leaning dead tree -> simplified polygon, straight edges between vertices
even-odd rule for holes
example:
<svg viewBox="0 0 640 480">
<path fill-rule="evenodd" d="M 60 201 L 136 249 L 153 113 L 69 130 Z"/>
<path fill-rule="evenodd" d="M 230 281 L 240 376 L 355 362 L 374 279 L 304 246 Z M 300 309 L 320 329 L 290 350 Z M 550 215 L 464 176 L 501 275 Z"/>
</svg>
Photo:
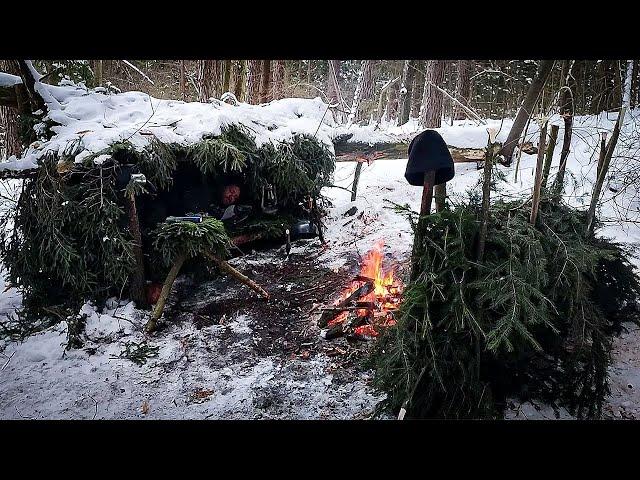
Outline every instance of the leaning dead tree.
<svg viewBox="0 0 640 480">
<path fill-rule="evenodd" d="M 541 94 L 554 64 L 554 60 L 543 60 L 540 64 L 537 74 L 530 86 L 515 119 L 512 127 L 504 144 L 500 153 L 504 158 L 504 163 L 509 166 L 514 150 L 526 125 Z"/>
<path fill-rule="evenodd" d="M 607 146 L 594 187 L 587 218 L 587 227 L 586 231 L 587 235 L 591 235 L 594 229 L 596 208 L 599 201 L 603 186 L 618 139 L 625 115 L 630 106 L 631 88 L 633 68 L 634 61 L 630 59 L 627 63 L 627 71 L 624 84 L 622 103 L 620 111 L 610 139 Z"/>
</svg>

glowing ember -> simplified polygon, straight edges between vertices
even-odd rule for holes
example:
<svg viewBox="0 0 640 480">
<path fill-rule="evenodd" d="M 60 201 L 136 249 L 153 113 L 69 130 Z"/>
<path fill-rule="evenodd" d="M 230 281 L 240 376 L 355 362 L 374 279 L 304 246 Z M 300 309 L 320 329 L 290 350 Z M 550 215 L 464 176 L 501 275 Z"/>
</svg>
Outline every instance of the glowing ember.
<svg viewBox="0 0 640 480">
<path fill-rule="evenodd" d="M 353 308 L 341 312 L 326 324 L 330 327 L 343 323 L 351 314 L 366 322 L 355 327 L 353 331 L 356 335 L 374 337 L 378 335 L 376 328 L 390 326 L 396 324 L 392 312 L 398 308 L 403 286 L 401 281 L 395 277 L 394 269 L 384 271 L 382 263 L 384 240 L 379 240 L 363 259 L 360 273 L 342 293 L 335 305 L 339 305 L 343 301 L 347 299 L 359 289 L 369 282 L 373 285 L 369 292 L 355 299 L 355 304 Z"/>
</svg>

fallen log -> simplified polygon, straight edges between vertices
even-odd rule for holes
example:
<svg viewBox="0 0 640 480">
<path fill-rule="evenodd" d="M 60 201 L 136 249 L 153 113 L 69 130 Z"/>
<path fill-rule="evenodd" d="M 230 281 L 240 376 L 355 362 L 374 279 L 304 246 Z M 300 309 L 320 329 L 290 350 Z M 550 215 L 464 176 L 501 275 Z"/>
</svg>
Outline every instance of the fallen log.
<svg viewBox="0 0 640 480">
<path fill-rule="evenodd" d="M 334 149 L 337 162 L 370 162 L 381 159 L 400 159 L 407 158 L 407 154 L 409 142 L 367 144 L 363 142 L 348 142 L 341 137 L 336 141 L 334 141 Z M 485 154 L 485 148 L 463 148 L 449 145 L 448 147 L 455 163 L 468 163 L 482 161 Z"/>
</svg>

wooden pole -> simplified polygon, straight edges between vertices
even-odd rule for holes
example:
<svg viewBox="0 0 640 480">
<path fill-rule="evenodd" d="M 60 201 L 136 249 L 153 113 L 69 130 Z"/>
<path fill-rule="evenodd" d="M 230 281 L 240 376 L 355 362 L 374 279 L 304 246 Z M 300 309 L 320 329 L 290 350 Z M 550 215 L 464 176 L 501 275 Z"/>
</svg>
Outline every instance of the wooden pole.
<svg viewBox="0 0 640 480">
<path fill-rule="evenodd" d="M 542 181 L 542 177 L 543 161 L 545 150 L 547 131 L 547 120 L 545 119 L 541 128 L 539 145 L 535 176 L 532 204 L 532 208 L 530 218 L 530 223 L 534 225 L 536 223 L 539 206 Z"/>
<path fill-rule="evenodd" d="M 612 134 L 611 138 L 607 144 L 606 153 L 595 184 L 588 213 L 586 235 L 592 235 L 595 224 L 595 211 L 597 206 L 604 182 L 615 148 L 624 119 L 626 111 L 630 104 L 631 79 L 634 61 L 630 60 L 627 63 L 627 74 L 625 79 L 622 105 L 615 125 Z"/>
<path fill-rule="evenodd" d="M 442 212 L 446 207 L 446 198 L 447 194 L 446 187 L 446 183 L 442 183 L 434 187 L 434 195 L 436 208 L 436 212 Z"/>
<path fill-rule="evenodd" d="M 425 217 L 430 214 L 435 180 L 435 170 L 430 170 L 432 171 L 425 172 L 421 204 L 420 215 L 415 234 L 411 260 L 412 266 L 410 278 L 413 282 L 419 275 L 419 253 L 422 242 L 422 234 Z"/>
<path fill-rule="evenodd" d="M 542 188 L 546 187 L 555 148 L 557 140 L 559 129 L 559 125 L 551 125 L 551 131 L 549 137 L 549 142 L 546 151 L 543 171 L 542 184 Z"/>
<path fill-rule="evenodd" d="M 154 309 L 151 317 L 145 326 L 145 331 L 148 333 L 155 331 L 157 327 L 157 320 L 161 317 L 164 310 L 165 304 L 171 291 L 172 287 L 179 272 L 186 259 L 186 255 L 182 254 L 176 258 L 165 280 L 159 297 Z"/>
<path fill-rule="evenodd" d="M 252 280 L 231 266 L 229 263 L 222 259 L 211 253 L 206 253 L 205 256 L 213 262 L 221 270 L 226 273 L 227 273 L 240 282 L 257 292 L 259 295 L 268 300 L 270 296 L 265 290 Z"/>
<path fill-rule="evenodd" d="M 132 194 L 127 196 L 129 219 L 129 228 L 134 241 L 133 248 L 133 252 L 135 259 L 136 267 L 132 275 L 130 288 L 131 298 L 135 301 L 138 306 L 143 306 L 147 303 L 144 289 L 145 283 L 145 273 L 142 246 L 142 241 L 136 205 L 135 200 L 135 196 Z"/>
<path fill-rule="evenodd" d="M 500 145 L 495 143 L 495 131 L 490 131 L 487 147 L 483 175 L 484 175 L 483 182 L 482 216 L 480 228 L 477 255 L 477 260 L 480 261 L 482 260 L 485 248 L 488 225 L 490 206 L 490 198 L 491 176 L 494 156 Z"/>
<path fill-rule="evenodd" d="M 604 159 L 606 155 L 606 144 L 607 132 L 601 132 L 601 137 L 600 152 L 597 167 L 597 173 L 596 178 L 598 178 L 600 174 L 601 169 L 604 162 Z"/>
<path fill-rule="evenodd" d="M 352 188 L 351 200 L 352 202 L 356 200 L 357 190 L 360 177 L 362 168 L 363 162 L 358 162 L 355 169 L 354 178 Z"/>
</svg>

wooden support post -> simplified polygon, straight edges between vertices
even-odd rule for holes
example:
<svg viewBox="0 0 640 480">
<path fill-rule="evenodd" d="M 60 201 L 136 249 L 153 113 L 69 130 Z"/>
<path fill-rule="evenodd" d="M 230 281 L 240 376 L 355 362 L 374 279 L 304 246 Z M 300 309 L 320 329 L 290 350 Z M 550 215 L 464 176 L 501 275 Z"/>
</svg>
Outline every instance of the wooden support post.
<svg viewBox="0 0 640 480">
<path fill-rule="evenodd" d="M 363 162 L 358 162 L 355 169 L 354 178 L 352 188 L 351 200 L 352 202 L 356 200 L 357 191 L 359 180 L 361 173 Z"/>
<path fill-rule="evenodd" d="M 172 287 L 179 272 L 186 259 L 186 255 L 183 254 L 177 257 L 168 274 L 163 285 L 159 298 L 155 306 L 151 317 L 145 326 L 145 331 L 148 333 L 155 331 L 157 327 L 157 321 L 162 315 L 166 302 L 171 291 Z"/>
<path fill-rule="evenodd" d="M 596 178 L 598 178 L 603 164 L 606 153 L 606 148 L 607 150 L 606 144 L 607 132 L 601 132 L 600 152 L 599 155 L 597 166 L 597 173 Z"/>
<path fill-rule="evenodd" d="M 496 131 L 492 129 L 489 133 L 489 138 L 487 146 L 484 168 L 483 175 L 483 189 L 482 212 L 482 216 L 480 228 L 477 255 L 477 260 L 480 261 L 482 260 L 485 248 L 488 225 L 490 206 L 490 193 L 492 168 L 494 156 L 500 150 L 501 145 L 495 142 Z"/>
<path fill-rule="evenodd" d="M 545 119 L 541 128 L 539 145 L 538 148 L 538 153 L 535 176 L 532 204 L 532 208 L 530 218 L 530 223 L 534 225 L 536 223 L 539 206 L 542 181 L 543 160 L 546 146 L 547 126 L 547 120 Z"/>
<path fill-rule="evenodd" d="M 412 282 L 417 278 L 420 272 L 419 269 L 419 254 L 422 241 L 422 234 L 425 217 L 430 214 L 435 180 L 435 171 L 432 170 L 425 173 L 424 180 L 421 204 L 420 215 L 416 228 L 412 253 L 411 263 L 412 265 L 410 278 Z"/>
<path fill-rule="evenodd" d="M 147 304 L 145 293 L 145 275 L 144 262 L 142 248 L 142 241 L 134 193 L 127 196 L 129 220 L 129 228 L 134 241 L 133 252 L 136 263 L 136 267 L 132 275 L 130 286 L 130 291 L 131 297 L 139 307 Z"/>
<path fill-rule="evenodd" d="M 543 171 L 542 184 L 542 188 L 545 188 L 546 186 L 549 174 L 558 135 L 559 127 L 558 125 L 551 125 L 551 131 L 549 137 L 549 142 L 547 147 L 546 152 Z"/>
<path fill-rule="evenodd" d="M 446 195 L 447 197 L 446 183 L 442 183 L 434 187 L 434 196 L 435 200 L 436 212 L 442 212 L 446 207 Z"/>
</svg>

